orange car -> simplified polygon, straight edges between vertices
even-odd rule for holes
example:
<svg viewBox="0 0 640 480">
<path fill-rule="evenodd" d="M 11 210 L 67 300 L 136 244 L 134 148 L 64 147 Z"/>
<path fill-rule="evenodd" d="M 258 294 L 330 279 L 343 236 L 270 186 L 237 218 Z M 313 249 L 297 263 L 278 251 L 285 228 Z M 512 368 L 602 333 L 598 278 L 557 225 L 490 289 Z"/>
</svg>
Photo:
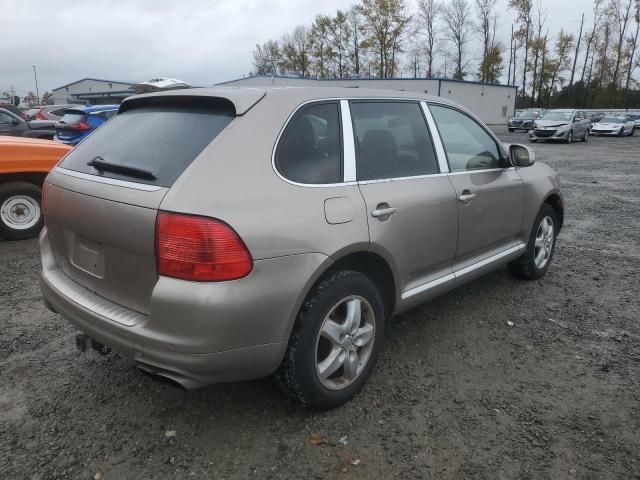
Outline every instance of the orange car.
<svg viewBox="0 0 640 480">
<path fill-rule="evenodd" d="M 41 205 L 41 188 L 43 181 L 47 174 L 72 147 L 47 140 L 6 136 L 0 136 L 0 237 L 11 240 L 23 239 L 37 236 L 43 225 L 43 219 Z"/>
</svg>

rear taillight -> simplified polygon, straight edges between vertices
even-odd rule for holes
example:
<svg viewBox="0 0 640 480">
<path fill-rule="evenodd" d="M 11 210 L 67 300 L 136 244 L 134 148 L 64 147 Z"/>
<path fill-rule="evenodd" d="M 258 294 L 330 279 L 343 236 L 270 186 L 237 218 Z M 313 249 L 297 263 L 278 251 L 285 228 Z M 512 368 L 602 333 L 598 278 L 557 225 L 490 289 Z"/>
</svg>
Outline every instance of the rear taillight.
<svg viewBox="0 0 640 480">
<path fill-rule="evenodd" d="M 81 131 L 88 130 L 90 129 L 90 126 L 87 124 L 83 122 L 79 122 L 79 123 L 72 124 L 68 126 L 68 128 Z"/>
<path fill-rule="evenodd" d="M 194 281 L 222 281 L 238 279 L 246 276 L 251 272 L 253 264 L 252 258 L 244 243 L 233 229 L 222 221 L 207 217 L 187 215 L 167 212 L 158 212 L 156 224 L 156 250 L 157 270 L 159 275 Z"/>
<path fill-rule="evenodd" d="M 46 116 L 44 114 L 44 107 L 37 112 L 35 119 L 40 120 L 48 120 Z"/>
</svg>

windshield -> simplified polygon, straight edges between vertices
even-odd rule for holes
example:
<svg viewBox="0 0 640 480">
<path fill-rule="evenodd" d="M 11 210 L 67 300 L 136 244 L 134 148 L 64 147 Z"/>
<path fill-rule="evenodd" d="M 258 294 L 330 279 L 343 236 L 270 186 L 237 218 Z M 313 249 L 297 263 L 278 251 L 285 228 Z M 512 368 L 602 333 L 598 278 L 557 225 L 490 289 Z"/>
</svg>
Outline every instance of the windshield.
<svg viewBox="0 0 640 480">
<path fill-rule="evenodd" d="M 630 119 L 635 121 L 636 120 L 640 120 L 640 114 L 633 114 L 629 115 L 629 117 Z"/>
<path fill-rule="evenodd" d="M 535 119 L 538 117 L 539 113 L 540 112 L 534 111 L 524 111 L 517 115 L 518 118 L 526 118 Z"/>
<path fill-rule="evenodd" d="M 567 122 L 571 120 L 572 112 L 549 111 L 544 114 L 541 118 L 542 120 L 563 121 Z"/>
<path fill-rule="evenodd" d="M 619 117 L 606 117 L 601 120 L 602 123 L 625 123 L 627 120 L 625 118 Z"/>
</svg>

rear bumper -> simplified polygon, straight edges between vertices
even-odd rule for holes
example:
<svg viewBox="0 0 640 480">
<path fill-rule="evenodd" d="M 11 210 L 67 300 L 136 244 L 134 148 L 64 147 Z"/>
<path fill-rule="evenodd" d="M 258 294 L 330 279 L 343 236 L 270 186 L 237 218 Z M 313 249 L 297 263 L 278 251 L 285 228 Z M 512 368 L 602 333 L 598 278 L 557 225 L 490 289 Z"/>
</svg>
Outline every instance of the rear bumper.
<svg viewBox="0 0 640 480">
<path fill-rule="evenodd" d="M 82 332 L 118 352 L 131 357 L 142 370 L 174 380 L 187 388 L 195 388 L 214 383 L 247 380 L 268 376 L 276 370 L 283 357 L 292 325 L 299 305 L 302 301 L 301 294 L 306 281 L 326 258 L 320 254 L 298 255 L 255 262 L 254 271 L 248 277 L 234 282 L 196 283 L 160 277 L 153 293 L 150 316 L 131 311 L 132 315 L 141 316 L 136 322 L 119 321 L 123 307 L 112 304 L 116 316 L 111 315 L 107 299 L 102 299 L 100 304 L 96 304 L 96 295 L 69 279 L 73 288 L 61 288 L 60 277 L 64 276 L 56 265 L 45 228 L 40 238 L 43 269 L 41 277 L 41 290 L 46 303 Z"/>
</svg>

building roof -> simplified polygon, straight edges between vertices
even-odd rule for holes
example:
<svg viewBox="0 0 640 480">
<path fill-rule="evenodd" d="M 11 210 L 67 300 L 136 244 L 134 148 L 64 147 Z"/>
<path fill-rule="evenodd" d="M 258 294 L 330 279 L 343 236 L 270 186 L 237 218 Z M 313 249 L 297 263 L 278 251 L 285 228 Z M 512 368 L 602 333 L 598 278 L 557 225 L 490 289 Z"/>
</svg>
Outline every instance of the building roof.
<svg viewBox="0 0 640 480">
<path fill-rule="evenodd" d="M 108 83 L 116 83 L 121 84 L 134 85 L 135 83 L 136 82 L 118 81 L 108 80 L 104 79 L 100 79 L 88 77 L 86 77 L 67 84 L 61 86 L 56 88 L 52 89 L 52 91 L 55 91 L 63 89 L 70 86 L 87 80 L 92 81 Z"/>
<path fill-rule="evenodd" d="M 514 85 L 506 85 L 498 83 L 493 83 L 437 77 L 404 77 L 400 78 L 396 77 L 386 78 L 373 77 L 345 78 L 319 78 L 303 77 L 280 75 L 250 75 L 245 77 L 230 80 L 218 83 L 215 85 L 223 85 L 240 81 L 252 79 L 256 78 L 261 79 L 277 79 L 290 80 L 313 81 L 323 82 L 340 81 L 352 82 L 369 81 L 375 82 L 380 81 L 441 81 L 488 86 L 492 86 L 512 88 L 518 88 Z"/>
</svg>

